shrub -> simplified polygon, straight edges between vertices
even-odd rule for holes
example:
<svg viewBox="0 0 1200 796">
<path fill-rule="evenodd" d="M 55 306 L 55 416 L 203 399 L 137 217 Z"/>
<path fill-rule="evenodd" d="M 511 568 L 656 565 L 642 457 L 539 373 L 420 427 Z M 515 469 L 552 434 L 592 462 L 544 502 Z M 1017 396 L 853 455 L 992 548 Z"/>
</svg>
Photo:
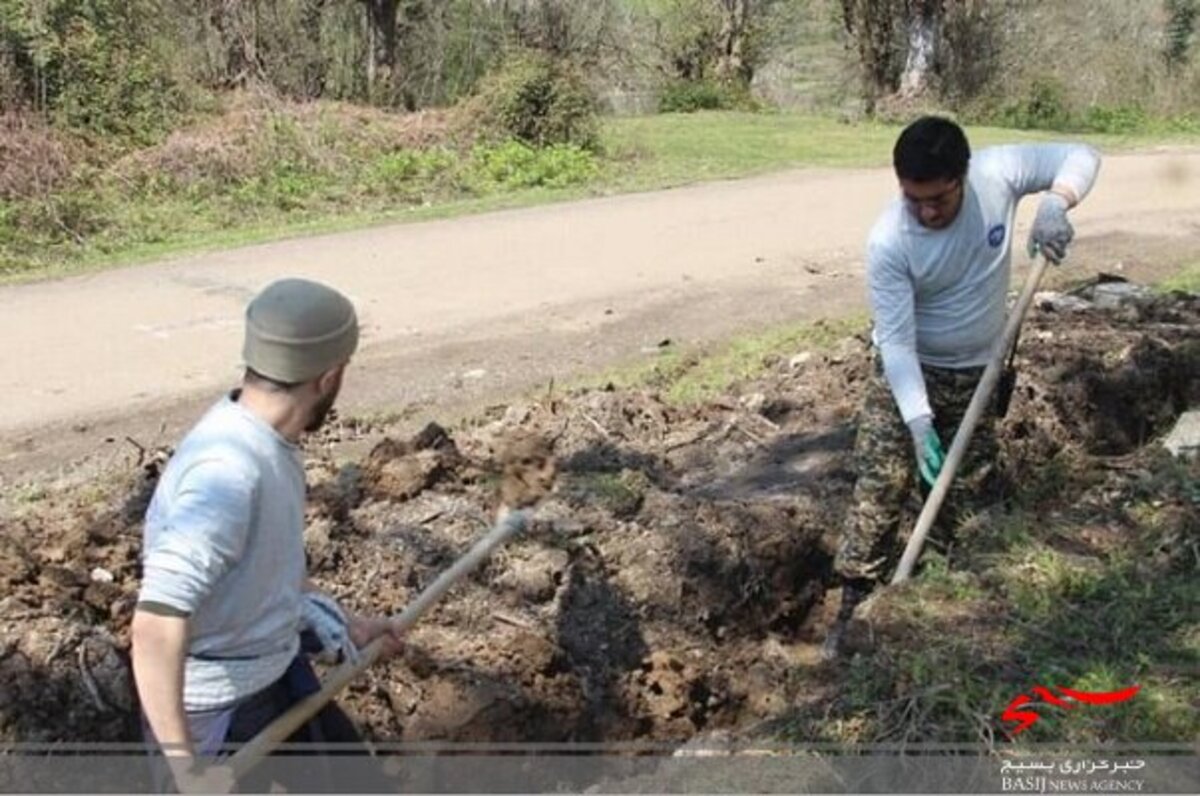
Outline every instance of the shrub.
<svg viewBox="0 0 1200 796">
<path fill-rule="evenodd" d="M 1091 104 L 1081 110 L 1070 105 L 1060 84 L 1053 80 L 1039 79 L 1032 83 L 1025 99 L 1009 105 L 997 114 L 981 113 L 979 120 L 1022 129 L 1031 129 L 1112 134 L 1130 134 L 1156 129 L 1180 132 L 1189 132 L 1195 129 L 1194 121 L 1188 116 L 1151 117 L 1141 106 L 1134 104 L 1109 105 Z"/>
<path fill-rule="evenodd" d="M 443 187 L 445 182 L 454 179 L 457 163 L 454 153 L 445 149 L 438 148 L 429 150 L 400 150 L 380 156 L 366 169 L 365 184 L 368 191 L 396 197 L 409 198 L 423 196 L 432 189 Z"/>
<path fill-rule="evenodd" d="M 1002 120 L 1005 125 L 1021 129 L 1064 130 L 1070 128 L 1071 114 L 1067 104 L 1065 87 L 1055 78 L 1040 77 L 1033 80 L 1023 98 L 1007 106 L 1002 113 Z"/>
<path fill-rule="evenodd" d="M 1080 127 L 1089 132 L 1108 133 L 1132 133 L 1144 129 L 1148 125 L 1149 117 L 1141 108 L 1134 106 L 1119 106 L 1113 107 L 1094 105 L 1086 109 L 1080 121 Z"/>
<path fill-rule="evenodd" d="M 158 193 L 183 191 L 195 197 L 219 195 L 254 177 L 267 174 L 281 167 L 344 176 L 350 168 L 371 168 L 379 158 L 390 153 L 442 150 L 449 137 L 449 114 L 442 112 L 396 115 L 339 103 L 302 104 L 278 100 L 264 94 L 244 92 L 229 95 L 219 113 L 173 133 L 163 142 L 128 155 L 113 165 L 114 176 L 133 189 Z"/>
<path fill-rule="evenodd" d="M 70 243 L 84 245 L 89 237 L 103 230 L 109 224 L 104 199 L 93 190 L 78 189 L 59 193 L 13 205 L 6 214 L 6 224 L 15 236 L 19 229 L 29 241 L 36 240 L 52 243 Z"/>
<path fill-rule="evenodd" d="M 173 125 L 188 100 L 174 78 L 157 28 L 165 19 L 159 8 L 148 0 L 48 0 L 36 4 L 29 0 L 3 0 L 0 4 L 0 41 L 8 57 L 7 78 L 15 84 L 6 91 L 38 110 L 49 111 L 56 120 L 66 126 L 92 133 L 119 136 L 140 144 L 159 139 Z"/>
<path fill-rule="evenodd" d="M 598 101 L 579 70 L 567 61 L 539 53 L 519 52 L 506 59 L 500 67 L 484 79 L 477 95 L 471 100 L 469 118 L 483 131 L 484 137 L 496 140 L 516 139 L 536 147 L 567 144 L 594 151 L 599 145 Z"/>
<path fill-rule="evenodd" d="M 420 160 L 419 153 L 411 151 L 399 151 L 382 156 L 370 169 L 370 182 L 388 188 L 396 186 L 417 176 L 420 172 Z"/>
<path fill-rule="evenodd" d="M 659 98 L 659 111 L 663 113 L 688 113 L 703 110 L 759 110 L 761 106 L 746 88 L 736 83 L 726 83 L 710 80 L 675 81 L 664 87 Z"/>
<path fill-rule="evenodd" d="M 702 110 L 716 110 L 725 107 L 725 98 L 718 84 L 706 81 L 684 81 L 671 84 L 664 88 L 659 98 L 659 111 L 663 113 L 684 113 Z"/>
<path fill-rule="evenodd" d="M 596 176 L 599 170 L 594 153 L 574 144 L 559 144 L 536 149 L 521 141 L 511 140 L 498 146 L 477 146 L 473 154 L 473 161 L 477 172 L 487 184 L 510 188 L 539 187 L 559 188 L 586 182 Z"/>
</svg>

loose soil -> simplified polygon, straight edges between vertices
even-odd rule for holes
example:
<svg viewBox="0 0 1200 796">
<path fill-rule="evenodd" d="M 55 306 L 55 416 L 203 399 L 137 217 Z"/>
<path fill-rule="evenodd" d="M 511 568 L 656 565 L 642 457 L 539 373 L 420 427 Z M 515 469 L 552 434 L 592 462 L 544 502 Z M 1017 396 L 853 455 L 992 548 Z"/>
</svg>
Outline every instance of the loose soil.
<svg viewBox="0 0 1200 796">
<path fill-rule="evenodd" d="M 798 704 L 830 699 L 842 672 L 819 661 L 816 652 L 836 608 L 831 556 L 850 501 L 855 410 L 872 363 L 865 333 L 826 350 L 789 352 L 768 363 L 763 375 L 699 406 L 673 406 L 652 390 L 588 389 L 497 407 L 450 431 L 432 425 L 410 440 L 388 439 L 387 429 L 336 422 L 308 442 L 309 509 L 306 542 L 313 579 L 355 610 L 396 613 L 488 528 L 497 510 L 514 437 L 552 440 L 558 471 L 556 490 L 539 502 L 530 529 L 454 590 L 412 633 L 406 652 L 352 685 L 341 701 L 375 739 L 501 741 L 688 740 L 704 733 L 751 734 Z M 128 625 L 139 576 L 140 520 L 166 453 L 147 451 L 143 460 L 102 487 L 28 495 L 6 512 L 0 538 L 0 739 L 26 741 L 117 741 L 138 737 L 128 660 Z M 1175 293 L 1105 310 L 1033 309 L 1022 337 L 1019 385 L 1002 432 L 1006 470 L 1029 474 L 1066 450 L 1085 463 L 1143 456 L 1183 411 L 1200 403 L 1200 298 Z M 515 456 L 535 473 L 523 486 L 536 494 L 554 474 L 544 450 L 533 443 Z M 346 441 L 379 439 L 367 456 L 345 462 Z"/>
</svg>

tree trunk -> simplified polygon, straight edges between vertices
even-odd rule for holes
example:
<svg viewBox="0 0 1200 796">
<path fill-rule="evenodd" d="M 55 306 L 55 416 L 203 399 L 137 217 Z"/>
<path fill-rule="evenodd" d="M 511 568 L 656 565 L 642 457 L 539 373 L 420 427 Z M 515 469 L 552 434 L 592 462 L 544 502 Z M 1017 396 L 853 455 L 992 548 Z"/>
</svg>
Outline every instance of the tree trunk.
<svg viewBox="0 0 1200 796">
<path fill-rule="evenodd" d="M 895 87 L 893 82 L 895 73 L 892 67 L 892 40 L 894 28 L 894 0 L 841 0 L 843 25 L 857 53 L 865 85 L 865 97 L 870 112 L 879 96 L 892 93 Z"/>
<path fill-rule="evenodd" d="M 220 80 L 224 85 L 234 87 L 243 85 L 252 77 L 260 75 L 257 50 L 257 1 L 245 2 L 241 0 L 217 0 L 210 7 L 210 20 L 218 35 L 224 54 L 223 74 Z"/>
<path fill-rule="evenodd" d="M 396 80 L 395 70 L 396 66 L 397 28 L 399 0 L 363 0 L 367 7 L 368 36 L 369 48 L 367 67 L 368 91 L 372 99 L 389 105 L 394 99 Z"/>
<path fill-rule="evenodd" d="M 1165 0 L 1165 8 L 1167 15 L 1167 22 L 1165 31 L 1166 45 L 1164 53 L 1168 66 L 1174 69 L 1187 63 L 1190 47 L 1191 47 L 1197 19 L 1200 15 L 1200 0 Z"/>
<path fill-rule="evenodd" d="M 305 34 L 306 42 L 304 69 L 304 91 L 307 98 L 318 98 L 324 93 L 325 81 L 325 62 L 322 46 L 322 31 L 323 13 L 327 0 L 305 0 L 302 10 L 301 24 Z"/>
<path fill-rule="evenodd" d="M 500 10 L 509 28 L 520 46 L 545 52 L 557 57 L 562 57 L 573 53 L 574 42 L 569 9 L 563 0 L 504 0 Z"/>
<path fill-rule="evenodd" d="M 719 53 L 716 68 L 718 77 L 728 80 L 736 80 L 748 86 L 753 77 L 753 66 L 747 52 L 747 40 L 752 12 L 752 0 L 721 0 L 722 24 L 717 39 Z"/>
<path fill-rule="evenodd" d="M 933 74 L 941 14 L 941 0 L 911 0 L 908 4 L 908 38 L 906 59 L 899 86 L 899 96 L 906 98 L 915 98 L 923 95 L 929 90 Z"/>
</svg>

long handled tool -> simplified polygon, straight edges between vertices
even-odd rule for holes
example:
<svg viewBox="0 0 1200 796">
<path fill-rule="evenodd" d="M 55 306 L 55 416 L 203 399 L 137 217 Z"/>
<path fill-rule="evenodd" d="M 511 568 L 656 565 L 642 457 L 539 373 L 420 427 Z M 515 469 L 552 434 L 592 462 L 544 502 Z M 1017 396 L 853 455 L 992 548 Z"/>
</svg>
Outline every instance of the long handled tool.
<svg viewBox="0 0 1200 796">
<path fill-rule="evenodd" d="M 518 433 L 511 438 L 500 453 L 503 471 L 500 487 L 502 506 L 496 524 L 470 550 L 436 578 L 417 598 L 392 620 L 396 629 L 406 632 L 454 585 L 488 558 L 494 550 L 525 527 L 527 518 L 525 509 L 532 506 L 552 489 L 557 472 L 557 465 L 552 450 L 553 442 L 535 435 Z M 344 663 L 332 672 L 318 691 L 293 706 L 232 755 L 226 765 L 235 781 L 240 780 L 278 746 L 315 715 L 350 682 L 376 662 L 383 650 L 384 638 L 377 638 L 362 651 L 357 661 Z"/>
<path fill-rule="evenodd" d="M 1043 257 L 1037 260 L 1025 282 L 1023 289 L 1007 321 L 1005 329 L 983 374 L 957 431 L 940 473 L 926 501 L 891 582 L 896 585 L 908 579 L 941 507 L 977 424 L 987 407 L 1004 366 L 1006 356 L 1013 346 L 1022 322 L 1045 271 L 1048 261 Z"/>
<path fill-rule="evenodd" d="M 376 662 L 382 651 L 385 639 L 377 638 L 361 651 L 358 660 L 344 663 L 332 672 L 319 690 L 293 706 L 232 755 L 227 763 L 235 780 L 240 780 L 278 746 L 315 715 L 350 682 Z M 527 513 L 519 510 L 505 513 L 485 536 L 451 566 L 441 574 L 392 620 L 398 630 L 407 631 L 454 585 L 488 558 L 492 552 L 525 526 Z"/>
</svg>

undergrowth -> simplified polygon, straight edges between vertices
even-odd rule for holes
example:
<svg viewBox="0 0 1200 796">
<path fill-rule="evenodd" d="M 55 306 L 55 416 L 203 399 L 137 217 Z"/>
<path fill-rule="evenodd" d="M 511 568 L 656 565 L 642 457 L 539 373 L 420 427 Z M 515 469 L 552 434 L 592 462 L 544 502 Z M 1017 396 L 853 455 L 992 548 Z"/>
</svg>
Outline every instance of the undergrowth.
<svg viewBox="0 0 1200 796">
<path fill-rule="evenodd" d="M 10 131 L 5 154 L 26 155 L 24 164 L 9 163 L 0 182 L 0 277 L 40 272 L 62 264 L 115 255 L 128 250 L 249 227 L 294 226 L 347 213 L 363 217 L 382 216 L 404 208 L 533 188 L 560 189 L 591 181 L 601 170 L 598 155 L 577 145 L 561 143 L 537 147 L 515 139 L 473 143 L 456 141 L 438 116 L 391 117 L 381 114 L 345 114 L 343 108 L 251 107 L 177 133 L 156 146 L 124 153 L 94 148 L 68 168 L 63 151 L 84 149 L 86 144 L 38 127 L 19 139 Z M 38 150 L 21 142 L 35 140 L 34 134 L 50 135 Z M 29 164 L 29 155 L 40 159 L 41 165 Z"/>
<path fill-rule="evenodd" d="M 1182 463 L 1158 451 L 1146 454 L 1133 472 L 1106 472 L 1091 485 L 1050 494 L 1037 488 L 1038 473 L 1026 473 L 1013 505 L 978 515 L 964 523 L 948 552 L 926 551 L 919 575 L 910 583 L 879 595 L 865 613 L 876 637 L 872 651 L 851 656 L 839 674 L 839 697 L 823 716 L 801 713 L 789 720 L 783 737 L 805 741 L 1030 743 L 1186 742 L 1195 738 L 1200 725 L 1195 709 L 1200 693 L 1194 674 L 1200 664 L 1200 628 L 1194 607 L 1200 603 L 1200 462 Z M 1064 707 L 1040 704 L 1040 720 L 1017 737 L 1000 715 L 1013 699 L 1039 686 L 1093 692 L 1117 691 L 1140 685 L 1135 697 L 1114 705 Z"/>
</svg>

